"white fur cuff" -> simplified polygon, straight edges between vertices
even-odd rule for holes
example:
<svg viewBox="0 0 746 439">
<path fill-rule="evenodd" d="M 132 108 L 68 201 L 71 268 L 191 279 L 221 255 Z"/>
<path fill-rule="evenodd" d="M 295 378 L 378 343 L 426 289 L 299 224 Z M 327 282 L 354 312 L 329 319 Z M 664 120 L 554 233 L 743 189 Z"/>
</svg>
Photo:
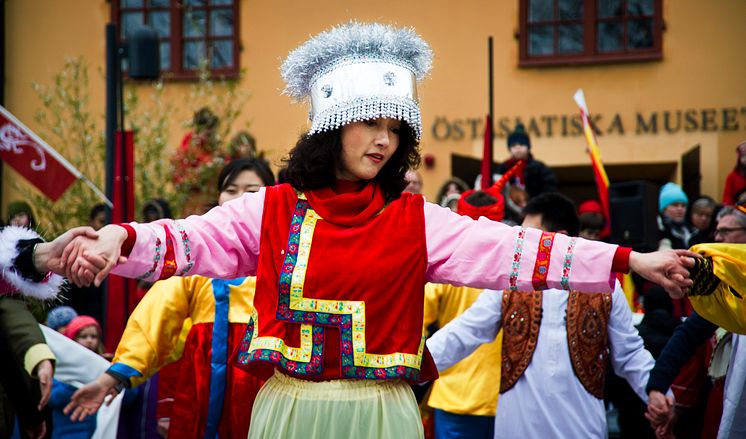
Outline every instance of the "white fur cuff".
<svg viewBox="0 0 746 439">
<path fill-rule="evenodd" d="M 41 282 L 34 282 L 23 277 L 15 270 L 14 265 L 15 260 L 18 255 L 17 245 L 20 240 L 25 240 L 39 238 L 40 236 L 32 230 L 26 228 L 14 226 L 8 226 L 0 231 L 0 274 L 3 280 L 9 284 L 16 290 L 26 296 L 44 300 L 55 298 L 58 292 L 65 282 L 65 279 L 61 276 L 51 273 L 44 278 Z"/>
</svg>

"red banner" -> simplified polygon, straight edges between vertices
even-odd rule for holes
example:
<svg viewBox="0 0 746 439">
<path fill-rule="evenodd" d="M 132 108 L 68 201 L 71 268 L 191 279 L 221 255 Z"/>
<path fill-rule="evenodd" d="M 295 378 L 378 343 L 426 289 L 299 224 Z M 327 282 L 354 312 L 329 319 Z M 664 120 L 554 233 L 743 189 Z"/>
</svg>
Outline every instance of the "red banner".
<svg viewBox="0 0 746 439">
<path fill-rule="evenodd" d="M 132 131 L 121 132 L 117 130 L 115 139 L 114 168 L 114 174 L 112 223 L 124 223 L 134 221 L 135 214 L 134 207 L 134 136 Z M 104 342 L 107 352 L 114 352 L 123 332 L 129 316 L 142 297 L 138 289 L 136 280 L 110 275 L 108 279 L 108 290 L 105 325 L 105 338 Z"/>
<path fill-rule="evenodd" d="M 11 167 L 25 178 L 50 199 L 56 201 L 79 176 L 75 169 L 59 156 L 59 154 L 43 142 L 37 136 L 2 107 L 0 107 L 0 159 Z"/>
</svg>

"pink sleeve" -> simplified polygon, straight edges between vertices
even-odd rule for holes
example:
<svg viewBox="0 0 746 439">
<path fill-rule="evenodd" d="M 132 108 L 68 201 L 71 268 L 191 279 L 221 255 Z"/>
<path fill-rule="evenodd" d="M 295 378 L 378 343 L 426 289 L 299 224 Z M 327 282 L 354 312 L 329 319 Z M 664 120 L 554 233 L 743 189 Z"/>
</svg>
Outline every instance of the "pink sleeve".
<svg viewBox="0 0 746 439">
<path fill-rule="evenodd" d="M 242 276 L 256 275 L 260 241 L 260 235 L 265 193 L 264 188 L 256 193 L 246 194 L 200 216 L 191 216 L 182 220 L 162 220 L 145 224 L 130 223 L 136 233 L 136 241 L 126 263 L 117 266 L 111 273 L 122 276 L 152 281 L 168 278 L 173 275 L 181 276 L 198 274 L 208 277 L 230 279 Z"/>
<path fill-rule="evenodd" d="M 501 290 L 506 289 L 526 291 L 551 288 L 576 290 L 586 292 L 611 292 L 616 278 L 610 270 L 617 246 L 558 234 L 544 233 L 537 229 L 513 227 L 483 218 L 476 221 L 430 203 L 425 203 L 425 215 L 428 262 L 426 279 L 431 282 Z"/>
</svg>

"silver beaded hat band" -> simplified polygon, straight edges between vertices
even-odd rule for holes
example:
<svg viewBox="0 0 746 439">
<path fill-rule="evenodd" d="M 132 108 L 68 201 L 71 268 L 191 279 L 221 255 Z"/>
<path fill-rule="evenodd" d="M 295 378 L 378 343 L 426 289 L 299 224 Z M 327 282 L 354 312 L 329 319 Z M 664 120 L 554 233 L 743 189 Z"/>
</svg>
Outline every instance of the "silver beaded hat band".
<svg viewBox="0 0 746 439">
<path fill-rule="evenodd" d="M 286 83 L 285 93 L 298 100 L 309 100 L 311 107 L 309 114 L 312 124 L 310 134 L 338 128 L 348 123 L 382 117 L 393 118 L 404 121 L 409 125 L 415 137 L 419 142 L 422 130 L 416 82 L 425 77 L 432 65 L 432 53 L 428 45 L 410 28 L 400 28 L 379 24 L 364 24 L 352 22 L 337 27 L 313 37 L 291 53 L 282 65 L 282 76 Z"/>
<path fill-rule="evenodd" d="M 379 61 L 357 62 L 351 61 L 338 66 L 315 79 L 311 86 L 310 97 L 311 105 L 310 118 L 312 122 L 311 134 L 337 128 L 347 123 L 381 117 L 393 118 L 406 121 L 419 139 L 421 132 L 421 120 L 417 96 L 415 73 L 408 69 L 394 64 Z"/>
</svg>

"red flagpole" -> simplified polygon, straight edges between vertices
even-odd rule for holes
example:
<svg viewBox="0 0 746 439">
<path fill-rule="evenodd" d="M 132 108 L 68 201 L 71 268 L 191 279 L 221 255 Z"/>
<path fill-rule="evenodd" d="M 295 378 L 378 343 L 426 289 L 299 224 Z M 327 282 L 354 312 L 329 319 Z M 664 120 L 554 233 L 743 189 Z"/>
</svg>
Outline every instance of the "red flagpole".
<svg viewBox="0 0 746 439">
<path fill-rule="evenodd" d="M 481 189 L 484 190 L 488 188 L 492 185 L 492 161 L 493 153 L 492 130 L 492 121 L 490 115 L 487 115 L 485 119 L 485 126 L 483 142 L 483 157 L 481 169 Z"/>
</svg>

